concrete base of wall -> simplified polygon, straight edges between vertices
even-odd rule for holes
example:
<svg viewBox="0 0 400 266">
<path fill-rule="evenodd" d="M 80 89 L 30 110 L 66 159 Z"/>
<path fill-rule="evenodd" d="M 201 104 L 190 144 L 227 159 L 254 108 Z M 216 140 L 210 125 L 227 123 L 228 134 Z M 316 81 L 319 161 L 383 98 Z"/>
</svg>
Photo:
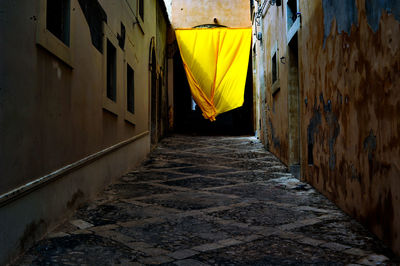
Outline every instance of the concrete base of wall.
<svg viewBox="0 0 400 266">
<path fill-rule="evenodd" d="M 133 169 L 148 155 L 150 148 L 150 138 L 148 133 L 144 133 L 141 137 L 130 142 L 125 143 L 105 152 L 95 158 L 91 157 L 89 163 L 77 163 L 75 167 L 50 182 L 17 196 L 19 198 L 9 199 L 0 208 L 0 265 L 4 265 L 14 259 L 61 222 L 71 215 L 74 209 L 80 204 L 92 198 L 108 184 L 125 173 Z"/>
</svg>

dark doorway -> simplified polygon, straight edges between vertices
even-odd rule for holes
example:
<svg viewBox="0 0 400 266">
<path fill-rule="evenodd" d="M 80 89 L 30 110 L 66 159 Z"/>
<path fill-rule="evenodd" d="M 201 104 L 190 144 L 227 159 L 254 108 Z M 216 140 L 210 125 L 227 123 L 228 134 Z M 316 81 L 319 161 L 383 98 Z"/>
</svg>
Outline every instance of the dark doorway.
<svg viewBox="0 0 400 266">
<path fill-rule="evenodd" d="M 299 79 L 298 46 L 298 37 L 296 33 L 293 37 L 289 43 L 288 48 L 289 65 L 288 82 L 288 103 L 289 125 L 289 164 L 291 172 L 298 178 L 300 177 L 300 116 L 299 93 Z"/>
<path fill-rule="evenodd" d="M 174 126 L 175 132 L 179 133 L 199 135 L 254 135 L 253 120 L 253 92 L 252 69 L 252 60 L 249 60 L 243 106 L 217 116 L 216 121 L 212 122 L 203 118 L 202 112 L 198 106 L 193 106 L 190 88 L 186 76 L 181 57 L 179 52 L 176 52 L 174 58 Z"/>
</svg>

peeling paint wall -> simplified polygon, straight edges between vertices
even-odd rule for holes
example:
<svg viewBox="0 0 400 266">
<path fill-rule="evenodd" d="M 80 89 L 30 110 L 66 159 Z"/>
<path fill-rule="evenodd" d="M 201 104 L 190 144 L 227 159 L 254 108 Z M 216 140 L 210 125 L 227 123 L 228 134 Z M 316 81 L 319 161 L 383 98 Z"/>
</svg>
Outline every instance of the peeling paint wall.
<svg viewBox="0 0 400 266">
<path fill-rule="evenodd" d="M 358 17 L 357 7 L 354 0 L 347 1 L 327 0 L 322 0 L 322 3 L 324 11 L 324 45 L 327 38 L 330 34 L 332 28 L 332 24 L 335 19 L 336 24 L 337 32 L 340 33 L 344 32 L 350 33 L 352 25 L 357 25 Z"/>
<path fill-rule="evenodd" d="M 304 138 L 302 144 L 303 156 L 303 177 L 310 182 L 350 214 L 358 218 L 398 253 L 400 253 L 400 141 L 399 137 L 400 127 L 400 75 L 400 26 L 398 18 L 398 1 L 359 1 L 345 1 L 350 6 L 347 11 L 334 15 L 329 34 L 324 26 L 325 46 L 321 41 L 321 32 L 314 27 L 326 21 L 335 7 L 322 4 L 303 1 L 301 7 L 303 21 L 301 54 L 302 60 L 302 99 L 309 99 L 308 107 L 304 106 L 302 114 L 303 119 L 302 132 L 306 132 L 316 112 L 320 112 L 321 120 L 316 133 L 312 151 L 308 150 L 308 143 Z M 307 155 L 313 153 L 314 165 L 308 165 Z M 344 15 L 348 18 L 339 18 Z"/>
<path fill-rule="evenodd" d="M 348 213 L 357 218 L 388 244 L 400 255 L 400 104 L 400 30 L 399 1 L 384 0 L 314 1 L 300 0 L 301 26 L 298 31 L 299 43 L 299 52 L 301 167 L 301 177 L 313 185 Z M 288 164 L 288 155 L 281 148 L 287 149 L 288 118 L 287 114 L 287 62 L 279 65 L 280 89 L 277 100 L 270 96 L 264 113 L 270 124 L 267 128 L 274 132 L 268 139 L 271 151 Z M 263 20 L 263 29 L 266 51 L 264 55 L 266 59 L 266 93 L 271 95 L 270 75 L 271 71 L 269 50 L 273 41 L 277 41 L 281 56 L 287 57 L 287 39 L 285 1 L 281 7 L 271 7 Z M 268 109 L 275 105 L 274 112 Z M 278 140 L 281 145 L 278 149 Z"/>
</svg>

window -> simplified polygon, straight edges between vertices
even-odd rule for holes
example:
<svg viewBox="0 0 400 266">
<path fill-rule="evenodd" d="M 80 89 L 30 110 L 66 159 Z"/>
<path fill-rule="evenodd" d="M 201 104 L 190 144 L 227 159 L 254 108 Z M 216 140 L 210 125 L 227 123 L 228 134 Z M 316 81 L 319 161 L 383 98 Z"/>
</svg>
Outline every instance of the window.
<svg viewBox="0 0 400 266">
<path fill-rule="evenodd" d="M 272 57 L 272 84 L 274 84 L 278 79 L 277 61 L 277 56 L 276 51 Z"/>
<path fill-rule="evenodd" d="M 112 101 L 116 102 L 116 49 L 113 45 L 108 39 L 107 41 L 107 98 L 111 99 Z"/>
<path fill-rule="evenodd" d="M 49 31 L 66 45 L 69 46 L 70 26 L 70 0 L 47 0 L 46 15 L 46 27 L 48 31 Z"/>
<path fill-rule="evenodd" d="M 128 63 L 127 66 L 127 107 L 127 111 L 133 114 L 134 114 L 134 103 L 135 99 L 134 94 L 134 71 L 130 65 Z"/>
<path fill-rule="evenodd" d="M 73 69 L 73 58 L 71 54 L 71 48 L 73 45 L 73 40 L 70 36 L 74 35 L 70 26 L 73 22 L 74 16 L 71 16 L 70 8 L 71 10 L 70 0 L 38 0 L 39 4 L 36 32 L 36 44 L 44 49 L 60 60 L 72 69 Z"/>
<path fill-rule="evenodd" d="M 298 30 L 299 30 L 301 22 L 300 15 L 299 4 L 299 0 L 286 0 L 286 21 L 287 39 L 287 43 L 289 43 Z"/>
<path fill-rule="evenodd" d="M 296 20 L 297 18 L 297 0 L 288 0 L 287 5 L 287 27 L 290 29 Z"/>
<path fill-rule="evenodd" d="M 118 46 L 118 40 L 116 34 L 110 29 L 109 24 L 103 23 L 103 33 L 104 31 L 103 42 L 104 51 L 103 58 L 103 72 L 103 86 L 102 108 L 107 111 L 116 116 L 121 115 L 121 111 L 126 111 L 125 103 L 126 94 L 125 96 L 126 86 L 125 84 L 126 80 L 126 63 L 123 64 L 120 52 L 121 51 Z M 121 84 L 121 80 L 125 81 Z M 123 103 L 124 107 L 121 109 Z M 119 87 L 122 85 L 124 87 Z"/>
<path fill-rule="evenodd" d="M 103 22 L 107 23 L 107 16 L 104 10 L 98 1 L 78 0 L 78 1 L 89 27 L 91 39 L 92 43 L 97 50 L 101 53 L 103 53 L 103 38 L 104 34 L 103 29 Z"/>
<path fill-rule="evenodd" d="M 138 5 L 138 9 L 140 18 L 144 21 L 144 0 L 139 0 Z"/>
<path fill-rule="evenodd" d="M 279 70 L 279 52 L 278 45 L 277 41 L 276 41 L 271 50 L 271 65 L 270 63 L 271 69 L 271 90 L 272 96 L 275 96 L 280 89 Z"/>
</svg>

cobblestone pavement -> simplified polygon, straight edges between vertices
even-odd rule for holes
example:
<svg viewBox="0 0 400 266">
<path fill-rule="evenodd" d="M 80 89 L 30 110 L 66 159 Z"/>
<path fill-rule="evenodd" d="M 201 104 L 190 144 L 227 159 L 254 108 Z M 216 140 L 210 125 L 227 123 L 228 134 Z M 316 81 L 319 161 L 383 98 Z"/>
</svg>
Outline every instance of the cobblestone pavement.
<svg viewBox="0 0 400 266">
<path fill-rule="evenodd" d="M 343 265 L 349 264 L 372 265 L 399 265 L 399 260 L 372 235 L 358 223 L 350 218 L 324 197 L 305 183 L 300 182 L 287 172 L 287 168 L 261 145 L 255 137 L 193 137 L 176 135 L 163 140 L 138 170 L 125 175 L 116 183 L 108 187 L 96 200 L 77 210 L 72 219 L 61 226 L 46 238 L 35 245 L 18 261 L 19 265 L 141 265 L 145 264 L 180 265 Z"/>
</svg>

